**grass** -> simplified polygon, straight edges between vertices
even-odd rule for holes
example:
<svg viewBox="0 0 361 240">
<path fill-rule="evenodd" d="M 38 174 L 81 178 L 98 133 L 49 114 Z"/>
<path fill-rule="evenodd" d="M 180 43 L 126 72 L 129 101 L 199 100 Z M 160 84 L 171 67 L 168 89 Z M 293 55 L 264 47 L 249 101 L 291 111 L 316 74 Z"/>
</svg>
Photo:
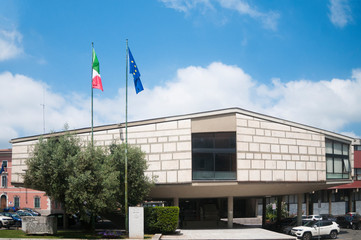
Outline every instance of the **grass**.
<svg viewBox="0 0 361 240">
<path fill-rule="evenodd" d="M 30 238 L 45 239 L 71 239 L 69 238 L 76 239 L 105 239 L 104 235 L 100 235 L 96 233 L 82 231 L 78 230 L 79 231 L 69 230 L 67 231 L 63 230 L 57 231 L 57 234 L 53 235 L 28 235 L 24 232 L 21 230 L 9 230 L 5 229 L 7 230 L 1 230 L 0 233 L 0 238 L 27 238 L 32 239 Z M 127 236 L 123 235 L 115 237 L 110 237 L 111 239 L 116 238 L 123 239 L 127 238 Z M 147 239 L 152 238 L 152 235 L 145 235 L 144 238 Z"/>
</svg>

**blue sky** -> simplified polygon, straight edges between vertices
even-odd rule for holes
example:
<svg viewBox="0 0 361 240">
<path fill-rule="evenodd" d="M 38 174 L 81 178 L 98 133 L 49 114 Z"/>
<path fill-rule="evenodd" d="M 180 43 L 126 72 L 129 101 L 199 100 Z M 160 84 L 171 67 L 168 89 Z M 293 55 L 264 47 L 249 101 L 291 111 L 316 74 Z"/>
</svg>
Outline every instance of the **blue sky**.
<svg viewBox="0 0 361 240">
<path fill-rule="evenodd" d="M 0 85 L 0 148 L 10 147 L 9 139 L 38 134 L 45 132 L 62 130 L 65 123 L 69 123 L 70 129 L 90 126 L 91 43 L 93 42 L 99 60 L 104 92 L 94 89 L 94 125 L 112 124 L 125 121 L 125 51 L 127 39 L 139 69 L 145 90 L 136 95 L 130 78 L 129 99 L 129 120 L 138 120 L 232 107 L 238 107 L 352 136 L 361 136 L 361 106 L 360 102 L 361 78 L 361 2 L 342 0 L 323 1 L 305 0 L 270 0 L 266 1 L 228 0 L 162 0 L 103 1 L 81 0 L 74 1 L 18 0 L 3 0 L 0 12 Z"/>
</svg>

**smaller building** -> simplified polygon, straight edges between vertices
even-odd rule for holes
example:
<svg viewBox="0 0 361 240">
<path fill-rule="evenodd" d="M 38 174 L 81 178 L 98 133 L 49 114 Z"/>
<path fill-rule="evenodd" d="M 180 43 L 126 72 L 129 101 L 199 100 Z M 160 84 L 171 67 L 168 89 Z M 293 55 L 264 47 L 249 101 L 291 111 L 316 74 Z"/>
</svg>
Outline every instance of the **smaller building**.
<svg viewBox="0 0 361 240">
<path fill-rule="evenodd" d="M 52 204 L 48 196 L 46 196 L 44 192 L 32 189 L 21 187 L 17 187 L 11 184 L 12 162 L 12 149 L 0 149 L 0 167 L 4 167 L 0 175 L 1 176 L 0 183 L 1 181 L 0 190 L 0 213 L 6 208 L 10 207 L 27 208 L 31 208 L 39 212 L 43 215 L 47 215 L 50 214 L 52 209 L 54 210 L 59 209 L 60 211 L 60 206 L 54 206 L 58 204 Z"/>
</svg>

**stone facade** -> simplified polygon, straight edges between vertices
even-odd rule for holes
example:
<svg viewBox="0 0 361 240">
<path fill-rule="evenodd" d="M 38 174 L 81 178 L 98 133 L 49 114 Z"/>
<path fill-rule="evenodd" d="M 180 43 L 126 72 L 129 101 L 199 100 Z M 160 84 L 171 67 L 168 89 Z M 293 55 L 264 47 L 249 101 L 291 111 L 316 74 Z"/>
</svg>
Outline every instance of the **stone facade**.
<svg viewBox="0 0 361 240">
<path fill-rule="evenodd" d="M 183 186 L 196 186 L 205 189 L 216 182 L 204 183 L 199 183 L 192 180 L 192 133 L 207 132 L 236 132 L 237 158 L 236 179 L 222 184 L 227 184 L 223 187 L 218 183 L 218 190 L 224 191 L 224 196 L 231 196 L 236 188 L 245 187 L 242 183 L 257 184 L 269 183 L 280 184 L 289 187 L 291 183 L 303 184 L 299 191 L 304 192 L 322 189 L 321 185 L 316 186 L 314 182 L 326 186 L 326 172 L 325 139 L 329 138 L 339 140 L 350 145 L 350 162 L 353 167 L 353 151 L 351 147 L 354 139 L 327 131 L 284 120 L 235 108 L 208 112 L 128 123 L 128 144 L 139 146 L 146 154 L 148 169 L 145 174 L 151 177 L 156 177 L 156 186 L 167 185 L 181 187 L 177 190 L 180 197 L 184 190 Z M 26 160 L 30 157 L 35 144 L 40 136 L 12 139 L 13 155 L 13 164 L 12 181 L 19 184 L 23 182 L 22 176 L 26 168 Z M 94 127 L 94 142 L 96 146 L 107 146 L 114 143 L 125 142 L 125 131 L 124 124 Z M 79 138 L 86 144 L 91 141 L 90 128 L 74 130 Z M 257 185 L 260 189 L 256 196 L 262 196 L 261 185 Z M 346 183 L 351 180 L 347 179 L 342 181 Z M 171 195 L 170 189 L 164 189 L 168 191 Z M 284 194 L 278 192 L 274 194 Z"/>
</svg>

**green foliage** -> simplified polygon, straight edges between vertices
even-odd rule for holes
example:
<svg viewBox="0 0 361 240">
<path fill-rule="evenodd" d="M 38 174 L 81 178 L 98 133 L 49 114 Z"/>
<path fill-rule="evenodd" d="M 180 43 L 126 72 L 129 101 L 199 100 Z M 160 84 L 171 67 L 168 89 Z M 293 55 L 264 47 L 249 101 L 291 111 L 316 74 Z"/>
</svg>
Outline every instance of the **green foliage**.
<svg viewBox="0 0 361 240">
<path fill-rule="evenodd" d="M 54 200 L 65 204 L 65 193 L 68 188 L 68 176 L 70 175 L 72 168 L 70 159 L 79 153 L 81 148 L 78 140 L 73 135 L 65 134 L 45 139 L 41 138 L 35 146 L 32 157 L 26 162 L 28 169 L 24 177 L 24 184 L 28 187 L 43 191 Z"/>
<path fill-rule="evenodd" d="M 267 219 L 272 221 L 276 219 L 277 217 L 277 202 L 275 202 L 273 203 L 271 203 L 266 206 L 266 219 Z M 289 213 L 287 210 L 287 206 L 285 202 L 282 202 L 281 205 L 281 214 L 282 218 L 284 218 L 288 217 Z M 274 211 L 272 207 L 273 204 L 275 204 L 276 205 L 276 209 Z"/>
<path fill-rule="evenodd" d="M 113 143 L 109 148 L 87 146 L 83 148 L 76 137 L 68 133 L 63 134 L 57 134 L 46 139 L 40 139 L 34 149 L 32 157 L 27 162 L 28 169 L 24 178 L 25 186 L 44 191 L 51 199 L 62 203 L 67 213 L 80 213 L 82 220 L 90 222 L 91 216 L 100 215 L 103 211 L 111 212 L 119 208 L 124 214 L 125 148 L 125 144 L 118 145 Z M 152 183 L 144 174 L 147 167 L 144 153 L 137 147 L 128 145 L 127 151 L 128 175 L 128 206 L 134 206 L 144 201 L 150 190 Z"/>
<path fill-rule="evenodd" d="M 69 180 L 69 187 L 66 193 L 66 202 L 68 206 L 68 211 L 80 213 L 82 219 L 88 222 L 90 221 L 90 212 L 94 215 L 98 215 L 102 212 L 116 209 L 116 191 L 119 185 L 119 182 L 117 178 L 117 172 L 115 168 L 108 164 L 108 159 L 106 154 L 102 148 L 98 147 L 93 148 L 89 145 L 82 151 L 72 158 L 70 159 L 72 166 L 72 171 L 68 178 Z"/>
<path fill-rule="evenodd" d="M 144 216 L 145 232 L 150 233 L 173 233 L 176 229 L 178 225 L 179 213 L 179 207 L 145 207 L 144 210 Z"/>
<path fill-rule="evenodd" d="M 145 158 L 145 153 L 141 151 L 139 147 L 128 145 L 127 152 L 127 170 L 128 194 L 128 206 L 135 206 L 140 203 L 144 201 L 149 192 L 152 185 L 152 180 L 145 176 L 144 172 L 147 168 L 147 164 Z M 117 175 L 118 180 L 121 184 L 117 187 L 116 198 L 123 213 L 124 200 L 125 184 L 124 185 L 125 179 L 125 144 L 118 145 L 112 144 L 109 148 L 110 152 L 108 162 L 108 164 L 116 168 L 117 170 Z"/>
</svg>

